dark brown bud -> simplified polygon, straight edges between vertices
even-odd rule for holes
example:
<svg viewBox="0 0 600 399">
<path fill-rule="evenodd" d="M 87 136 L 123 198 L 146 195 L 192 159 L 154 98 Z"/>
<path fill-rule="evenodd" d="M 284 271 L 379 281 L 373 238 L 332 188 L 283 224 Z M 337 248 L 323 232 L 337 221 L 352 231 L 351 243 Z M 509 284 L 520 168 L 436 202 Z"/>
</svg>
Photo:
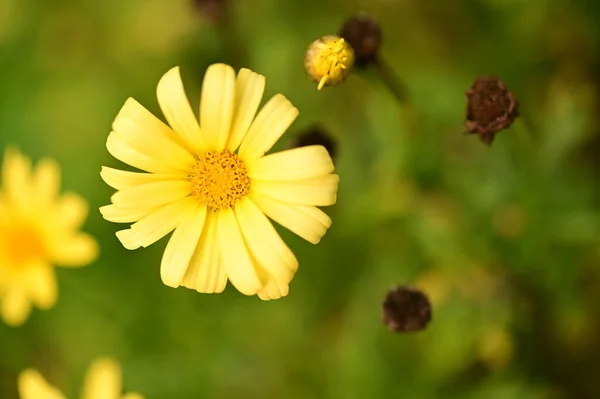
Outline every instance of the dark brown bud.
<svg viewBox="0 0 600 399">
<path fill-rule="evenodd" d="M 321 145 L 325 147 L 332 159 L 334 159 L 337 152 L 337 143 L 323 127 L 316 125 L 310 127 L 294 138 L 291 144 L 292 148 L 314 145 Z"/>
<path fill-rule="evenodd" d="M 494 77 L 478 77 L 467 93 L 467 111 L 465 124 L 468 132 L 479 135 L 480 139 L 487 144 L 491 144 L 496 133 L 509 127 L 518 115 L 517 102 L 514 96 L 500 80 Z"/>
<path fill-rule="evenodd" d="M 419 290 L 412 287 L 404 286 L 397 286 L 388 292 L 382 306 L 383 314 L 383 320 L 389 329 L 398 332 L 412 332 L 424 329 L 430 321 L 432 316 L 431 305 L 426 295 Z"/>
<path fill-rule="evenodd" d="M 208 22 L 215 25 L 220 23 L 224 19 L 227 12 L 227 6 L 228 0 L 192 0 L 195 7 L 203 18 Z"/>
<path fill-rule="evenodd" d="M 355 51 L 355 64 L 359 66 L 363 66 L 369 63 L 377 61 L 377 57 L 381 43 L 382 35 L 378 22 L 372 17 L 365 13 L 361 13 L 345 21 L 338 35 L 345 39 Z"/>
</svg>

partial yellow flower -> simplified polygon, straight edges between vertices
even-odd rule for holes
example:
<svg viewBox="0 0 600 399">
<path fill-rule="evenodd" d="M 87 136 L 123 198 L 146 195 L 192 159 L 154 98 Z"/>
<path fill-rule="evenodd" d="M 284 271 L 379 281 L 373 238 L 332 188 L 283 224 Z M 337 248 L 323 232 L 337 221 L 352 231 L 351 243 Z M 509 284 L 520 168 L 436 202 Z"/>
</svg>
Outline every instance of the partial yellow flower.
<svg viewBox="0 0 600 399">
<path fill-rule="evenodd" d="M 122 373 L 119 364 L 114 360 L 110 358 L 100 358 L 93 363 L 87 373 L 81 398 L 84 399 L 145 399 L 139 393 L 131 393 L 122 395 Z M 32 369 L 28 369 L 21 372 L 18 382 L 18 388 L 20 399 L 65 399 L 66 397 L 56 388 L 50 385 L 38 371 Z"/>
<path fill-rule="evenodd" d="M 305 55 L 304 62 L 305 71 L 314 81 L 318 82 L 317 90 L 321 90 L 325 86 L 331 86 L 336 85 L 344 81 L 349 75 L 353 68 L 355 60 L 354 50 L 345 39 L 337 36 L 329 35 L 320 38 L 310 44 Z"/>
<path fill-rule="evenodd" d="M 20 325 L 27 319 L 33 304 L 42 309 L 50 309 L 57 300 L 57 283 L 53 266 L 74 267 L 84 266 L 94 260 L 98 254 L 98 245 L 92 236 L 78 231 L 87 216 L 88 209 L 84 199 L 72 193 L 60 194 L 60 170 L 57 163 L 49 159 L 41 160 L 34 170 L 30 160 L 13 149 L 7 149 L 4 154 L 2 169 L 2 186 L 0 190 L 0 315 L 5 323 L 14 326 Z"/>
<path fill-rule="evenodd" d="M 228 279 L 244 295 L 257 295 L 262 299 L 276 299 L 288 294 L 288 286 L 298 267 L 297 259 L 278 234 L 267 216 L 312 243 L 318 243 L 331 224 L 331 219 L 317 207 L 335 204 L 339 177 L 333 173 L 334 166 L 326 149 L 321 146 L 308 146 L 265 155 L 297 117 L 299 111 L 281 94 L 274 95 L 257 113 L 264 89 L 266 78 L 247 69 L 241 69 L 238 74 L 229 65 L 213 64 L 206 72 L 203 82 L 199 123 L 185 94 L 178 66 L 162 76 L 157 89 L 158 102 L 170 126 L 163 123 L 133 99 L 128 99 L 115 120 L 106 147 L 114 157 L 147 173 L 125 171 L 104 167 L 100 174 L 106 183 L 118 190 L 111 198 L 112 204 L 99 209 L 106 220 L 121 223 L 134 223 L 131 228 L 117 232 L 118 238 L 127 249 L 146 247 L 175 230 L 165 250 L 161 265 L 162 282 L 171 287 L 183 286 L 205 293 L 223 292 Z"/>
</svg>

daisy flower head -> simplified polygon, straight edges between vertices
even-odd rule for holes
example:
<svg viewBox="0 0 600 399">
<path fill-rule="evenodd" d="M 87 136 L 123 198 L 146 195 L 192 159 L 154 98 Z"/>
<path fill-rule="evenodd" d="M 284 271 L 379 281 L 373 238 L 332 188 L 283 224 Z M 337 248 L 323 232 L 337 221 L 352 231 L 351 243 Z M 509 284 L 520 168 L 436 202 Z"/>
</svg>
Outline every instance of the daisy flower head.
<svg viewBox="0 0 600 399">
<path fill-rule="evenodd" d="M 331 219 L 317 207 L 335 204 L 339 177 L 333 173 L 334 166 L 326 149 L 321 146 L 308 146 L 265 155 L 297 117 L 299 111 L 281 94 L 275 95 L 258 111 L 265 85 L 265 77 L 243 68 L 237 73 L 228 65 L 214 64 L 207 69 L 203 81 L 198 122 L 185 94 L 178 66 L 162 76 L 157 88 L 158 102 L 169 125 L 163 123 L 133 99 L 128 99 L 115 120 L 107 142 L 108 152 L 121 161 L 144 172 L 134 172 L 102 167 L 101 175 L 105 182 L 118 191 L 111 198 L 112 203 L 99 209 L 106 220 L 121 223 L 133 223 L 130 228 L 117 232 L 117 236 L 125 248 L 132 250 L 150 245 L 174 230 L 163 255 L 160 269 L 162 281 L 170 287 L 184 286 L 202 293 L 223 292 L 228 280 L 244 295 L 257 295 L 263 300 L 279 298 L 288 294 L 288 286 L 298 267 L 297 259 L 281 238 L 267 216 L 311 243 L 318 243 L 331 224 Z"/>
<path fill-rule="evenodd" d="M 114 360 L 110 358 L 99 358 L 90 367 L 86 375 L 83 389 L 81 399 L 145 399 L 139 393 L 129 393 L 122 396 L 122 372 L 118 363 Z M 27 369 L 20 373 L 18 381 L 18 388 L 20 399 L 64 399 L 66 398 L 61 391 L 49 384 L 38 371 L 31 369 Z"/>
<path fill-rule="evenodd" d="M 34 169 L 30 160 L 14 149 L 5 150 L 2 167 L 2 184 L 0 188 L 0 315 L 5 323 L 14 326 L 20 325 L 27 319 L 33 304 L 43 309 L 50 309 L 57 301 L 57 283 L 53 266 L 76 267 L 83 266 L 93 261 L 98 256 L 98 246 L 93 237 L 78 230 L 87 216 L 88 209 L 84 199 L 72 193 L 59 194 L 60 184 L 60 169 L 55 161 L 48 159 L 41 160 Z"/>
</svg>

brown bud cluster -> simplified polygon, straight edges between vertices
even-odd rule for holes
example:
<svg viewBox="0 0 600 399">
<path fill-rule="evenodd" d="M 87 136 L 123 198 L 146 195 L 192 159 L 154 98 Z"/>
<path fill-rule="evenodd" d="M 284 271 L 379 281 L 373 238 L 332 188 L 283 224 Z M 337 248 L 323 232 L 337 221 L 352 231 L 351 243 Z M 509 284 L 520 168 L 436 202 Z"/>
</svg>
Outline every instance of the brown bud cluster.
<svg viewBox="0 0 600 399">
<path fill-rule="evenodd" d="M 494 139 L 496 133 L 509 127 L 518 115 L 517 102 L 511 91 L 498 79 L 494 77 L 479 77 L 475 81 L 471 88 L 466 93 L 467 98 L 466 127 L 468 133 L 477 134 L 484 143 L 490 145 Z"/>
<path fill-rule="evenodd" d="M 337 143 L 325 129 L 319 125 L 315 125 L 310 127 L 298 135 L 292 142 L 291 147 L 293 148 L 314 145 L 322 145 L 328 152 L 332 159 L 334 160 L 337 153 Z"/>
<path fill-rule="evenodd" d="M 384 324 L 391 330 L 398 332 L 412 332 L 424 329 L 430 321 L 432 316 L 431 306 L 429 300 L 425 294 L 416 288 L 405 286 L 397 286 L 388 292 L 382 307 Z"/>
<path fill-rule="evenodd" d="M 361 13 L 345 21 L 340 30 L 339 36 L 345 39 L 353 49 L 355 54 L 355 64 L 359 66 L 363 66 L 376 61 L 381 43 L 382 35 L 378 22 L 372 17 L 365 13 Z"/>
</svg>

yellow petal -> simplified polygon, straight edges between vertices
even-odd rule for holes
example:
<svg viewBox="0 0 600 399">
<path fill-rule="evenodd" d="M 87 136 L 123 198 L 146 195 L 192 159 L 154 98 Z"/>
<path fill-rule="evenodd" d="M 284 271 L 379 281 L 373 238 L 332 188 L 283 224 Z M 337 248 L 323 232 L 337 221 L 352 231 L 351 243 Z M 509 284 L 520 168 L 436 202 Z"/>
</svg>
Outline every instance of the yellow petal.
<svg viewBox="0 0 600 399">
<path fill-rule="evenodd" d="M 59 266 L 66 267 L 80 267 L 88 265 L 98 257 L 99 253 L 99 247 L 97 242 L 94 237 L 86 233 L 80 232 L 59 240 L 57 240 L 54 245 L 50 248 L 50 252 L 49 256 L 53 263 Z"/>
<path fill-rule="evenodd" d="M 249 129 L 240 146 L 239 157 L 246 161 L 261 157 L 270 149 L 285 132 L 294 121 L 298 115 L 298 111 L 282 94 L 277 94 L 269 100 L 259 112 Z"/>
<path fill-rule="evenodd" d="M 184 173 L 166 174 L 143 173 L 120 170 L 104 166 L 102 166 L 100 174 L 103 180 L 110 186 L 118 190 L 121 190 L 131 188 L 149 183 L 173 180 L 184 180 L 186 175 Z"/>
<path fill-rule="evenodd" d="M 50 204 L 58 195 L 60 188 L 60 167 L 56 161 L 49 159 L 43 159 L 36 165 L 36 169 L 33 178 L 34 190 L 35 194 L 34 199 L 37 204 Z"/>
<path fill-rule="evenodd" d="M 227 276 L 225 268 L 219 258 L 219 249 L 217 244 L 218 228 L 218 219 L 217 214 L 211 211 L 207 215 L 203 231 L 197 247 L 193 255 L 188 268 L 181 284 L 186 287 L 202 293 L 220 293 L 225 289 L 227 282 Z"/>
<path fill-rule="evenodd" d="M 222 262 L 225 266 L 228 277 L 232 284 L 244 295 L 254 295 L 264 286 L 255 267 L 245 244 L 234 213 L 231 209 L 218 211 L 218 245 Z"/>
<path fill-rule="evenodd" d="M 275 279 L 270 279 L 263 289 L 257 293 L 258 297 L 262 300 L 272 300 L 279 299 L 288 295 L 289 291 L 289 285 Z"/>
<path fill-rule="evenodd" d="M 7 288 L 0 299 L 0 314 L 5 323 L 14 327 L 22 325 L 29 316 L 31 309 L 31 304 L 26 291 L 24 288 L 17 285 L 12 285 Z"/>
<path fill-rule="evenodd" d="M 229 139 L 228 138 L 227 149 L 231 151 L 235 151 L 242 141 L 246 134 L 255 116 L 261 101 L 263 95 L 265 84 L 265 77 L 253 72 L 248 69 L 243 68 L 239 72 L 236 79 L 235 96 L 235 107 L 233 122 Z"/>
<path fill-rule="evenodd" d="M 271 223 L 259 208 L 249 198 L 245 198 L 236 204 L 235 213 L 241 230 L 247 246 L 253 256 L 254 260 L 268 273 L 272 275 L 277 279 L 287 283 L 291 281 L 298 267 L 298 262 L 293 253 L 287 246 L 281 238 Z"/>
<path fill-rule="evenodd" d="M 79 228 L 83 223 L 88 213 L 88 206 L 86 201 L 79 195 L 72 193 L 64 193 L 58 200 L 55 212 L 56 219 L 60 224 L 66 230 Z"/>
<path fill-rule="evenodd" d="M 317 177 L 331 173 L 334 169 L 333 163 L 326 149 L 322 146 L 318 145 L 295 148 L 279 152 L 254 160 L 247 162 L 248 174 L 250 178 L 260 180 L 286 181 L 306 179 Z"/>
<path fill-rule="evenodd" d="M 147 247 L 160 239 L 172 231 L 180 222 L 185 213 L 196 204 L 194 198 L 186 197 L 160 208 L 132 225 L 130 229 L 122 230 L 117 232 L 117 236 L 125 248 L 132 250 L 142 247 Z"/>
<path fill-rule="evenodd" d="M 163 136 L 155 136 L 147 134 L 141 134 L 144 132 L 136 132 L 137 134 L 113 131 L 109 135 L 109 139 L 118 141 L 141 154 L 143 154 L 160 164 L 177 171 L 188 171 L 193 165 L 195 161 L 191 153 L 171 140 Z"/>
<path fill-rule="evenodd" d="M 229 137 L 233 116 L 235 100 L 235 72 L 232 67 L 224 64 L 214 64 L 209 66 L 205 74 L 203 82 L 200 104 L 200 124 L 204 141 L 209 149 L 221 151 L 225 148 Z"/>
<path fill-rule="evenodd" d="M 331 219 L 326 214 L 316 207 L 282 202 L 271 198 L 256 192 L 252 192 L 250 197 L 265 214 L 278 223 L 306 240 L 314 244 L 318 243 L 331 225 Z"/>
<path fill-rule="evenodd" d="M 167 165 L 136 149 L 131 147 L 129 143 L 123 139 L 122 135 L 109 134 L 106 144 L 107 149 L 112 156 L 125 163 L 141 170 L 153 173 L 181 173 L 180 169 Z"/>
<path fill-rule="evenodd" d="M 65 399 L 65 396 L 58 390 L 47 383 L 47 382 L 41 374 L 35 370 L 31 369 L 26 369 L 19 374 L 18 383 L 18 390 L 20 399 Z"/>
<path fill-rule="evenodd" d="M 58 292 L 57 283 L 53 267 L 47 264 L 30 265 L 27 272 L 29 293 L 32 300 L 39 308 L 47 310 L 54 306 L 57 300 Z"/>
<path fill-rule="evenodd" d="M 32 202 L 31 183 L 31 161 L 14 149 L 8 147 L 5 151 L 2 169 L 2 187 L 6 200 L 22 211 L 28 211 Z"/>
<path fill-rule="evenodd" d="M 121 398 L 124 399 L 144 399 L 144 398 L 141 394 L 137 393 L 128 393 Z"/>
<path fill-rule="evenodd" d="M 172 128 L 181 138 L 185 142 L 187 147 L 191 152 L 196 154 L 204 152 L 206 146 L 202 139 L 200 127 L 191 107 L 185 92 L 180 74 L 179 67 L 174 67 L 165 74 L 158 83 L 157 90 L 157 98 L 160 106 L 165 117 Z"/>
<path fill-rule="evenodd" d="M 119 364 L 111 358 L 100 358 L 91 365 L 86 375 L 82 392 L 82 399 L 117 399 L 121 394 L 122 387 L 121 374 L 121 370 Z"/>
<path fill-rule="evenodd" d="M 161 264 L 161 277 L 164 284 L 174 288 L 178 287 L 190 263 L 190 260 L 198 244 L 205 222 L 207 210 L 206 206 L 196 205 L 187 212 L 180 223 L 175 230 L 164 252 Z"/>
<path fill-rule="evenodd" d="M 167 138 L 185 148 L 185 143 L 180 136 L 133 98 L 128 98 L 113 123 L 113 130 L 123 132 L 137 132 L 137 134 L 159 136 Z"/>
<path fill-rule="evenodd" d="M 323 206 L 333 205 L 336 202 L 339 176 L 334 174 L 330 174 L 318 177 L 309 179 L 289 181 L 274 181 L 252 180 L 252 189 L 260 193 L 284 202 L 289 202 L 306 205 Z"/>
<path fill-rule="evenodd" d="M 115 205 L 109 205 L 98 208 L 100 211 L 104 219 L 112 222 L 119 223 L 131 223 L 136 222 L 158 209 L 157 207 L 151 208 L 121 208 Z"/>
<path fill-rule="evenodd" d="M 120 207 L 127 208 L 150 208 L 164 205 L 188 196 L 191 192 L 191 183 L 188 181 L 179 180 L 177 181 L 162 181 L 145 184 L 116 192 L 111 198 L 111 202 Z"/>
</svg>

